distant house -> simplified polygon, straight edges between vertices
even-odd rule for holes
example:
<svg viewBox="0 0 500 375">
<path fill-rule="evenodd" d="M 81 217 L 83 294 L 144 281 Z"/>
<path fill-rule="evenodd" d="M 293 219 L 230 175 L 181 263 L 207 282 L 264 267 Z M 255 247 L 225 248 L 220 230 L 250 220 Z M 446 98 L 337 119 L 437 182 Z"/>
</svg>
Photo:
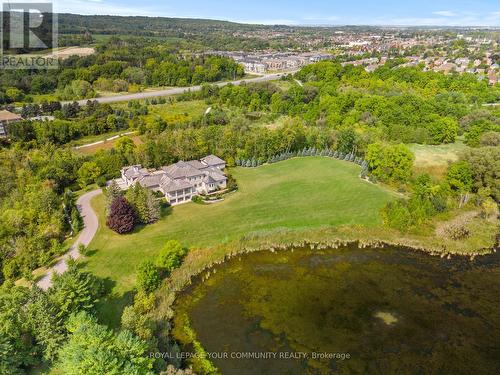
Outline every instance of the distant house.
<svg viewBox="0 0 500 375">
<path fill-rule="evenodd" d="M 255 60 L 246 59 L 240 62 L 243 66 L 244 67 L 244 71 L 250 73 L 258 73 L 262 74 L 266 73 L 266 65 L 263 63 L 259 61 Z"/>
<path fill-rule="evenodd" d="M 0 138 L 6 138 L 7 136 L 7 127 L 9 123 L 11 123 L 22 120 L 21 116 L 6 110 L 0 110 Z"/>
<path fill-rule="evenodd" d="M 209 194 L 226 188 L 227 182 L 227 178 L 223 172 L 226 166 L 226 162 L 220 158 L 214 155 L 210 155 L 199 160 L 181 161 L 174 164 L 162 167 L 160 170 L 149 170 L 141 167 L 141 165 L 135 165 L 122 168 L 121 172 L 123 185 L 129 187 L 138 183 L 142 186 L 154 191 L 158 191 L 165 195 L 170 204 L 174 205 L 182 203 L 189 202 L 194 196 L 202 194 Z"/>
</svg>

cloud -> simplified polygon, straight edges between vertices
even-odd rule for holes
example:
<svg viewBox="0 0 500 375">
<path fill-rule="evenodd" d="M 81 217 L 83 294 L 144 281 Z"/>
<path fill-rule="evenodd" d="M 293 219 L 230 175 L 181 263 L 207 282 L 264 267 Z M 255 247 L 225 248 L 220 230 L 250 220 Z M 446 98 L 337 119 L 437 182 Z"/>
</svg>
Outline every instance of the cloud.
<svg viewBox="0 0 500 375">
<path fill-rule="evenodd" d="M 444 17 L 454 17 L 458 16 L 458 14 L 452 11 L 446 10 L 444 11 L 436 11 L 432 13 L 435 15 L 436 15 Z"/>
</svg>

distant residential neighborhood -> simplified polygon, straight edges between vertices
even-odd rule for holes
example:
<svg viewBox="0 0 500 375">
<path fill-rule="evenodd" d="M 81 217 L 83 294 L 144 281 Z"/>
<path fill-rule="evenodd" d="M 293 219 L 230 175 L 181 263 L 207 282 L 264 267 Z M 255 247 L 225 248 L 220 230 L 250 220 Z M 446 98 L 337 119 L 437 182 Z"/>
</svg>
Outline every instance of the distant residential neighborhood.
<svg viewBox="0 0 500 375">
<path fill-rule="evenodd" d="M 371 72 L 386 63 L 388 59 L 399 57 L 403 59 L 399 66 L 421 66 L 424 71 L 442 72 L 446 74 L 453 73 L 468 73 L 476 75 L 479 80 L 486 79 L 492 86 L 499 81 L 500 70 L 495 53 L 498 41 L 481 36 L 473 36 L 461 34 L 456 34 L 452 36 L 438 35 L 410 32 L 406 33 L 398 30 L 361 33 L 337 30 L 327 35 L 321 35 L 314 45 L 319 46 L 322 39 L 324 48 L 316 48 L 309 51 L 287 51 L 263 50 L 258 52 L 232 51 L 208 51 L 206 55 L 217 55 L 231 58 L 243 66 L 246 73 L 263 74 L 271 72 L 283 72 L 296 70 L 312 63 L 339 58 L 344 60 L 344 65 L 364 66 L 366 71 Z M 455 49 L 451 48 L 454 44 L 458 45 Z"/>
<path fill-rule="evenodd" d="M 309 64 L 325 60 L 330 60 L 335 57 L 331 54 L 327 54 L 319 52 L 306 52 L 302 53 L 286 52 L 255 53 L 239 52 L 217 51 L 212 51 L 207 53 L 208 54 L 229 57 L 242 65 L 246 73 L 251 73 L 264 74 L 269 72 L 278 71 L 296 70 Z"/>
</svg>

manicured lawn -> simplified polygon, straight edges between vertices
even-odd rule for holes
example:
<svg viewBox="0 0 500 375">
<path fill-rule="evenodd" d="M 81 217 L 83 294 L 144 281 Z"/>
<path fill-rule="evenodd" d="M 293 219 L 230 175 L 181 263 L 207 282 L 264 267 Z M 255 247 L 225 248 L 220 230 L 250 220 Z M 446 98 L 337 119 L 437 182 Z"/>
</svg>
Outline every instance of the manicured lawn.
<svg viewBox="0 0 500 375">
<path fill-rule="evenodd" d="M 372 226 L 380 224 L 379 209 L 394 196 L 389 192 L 358 178 L 359 166 L 330 158 L 310 157 L 294 159 L 253 169 L 236 168 L 231 170 L 239 185 L 239 191 L 227 197 L 225 201 L 211 205 L 200 205 L 191 203 L 175 207 L 156 224 L 141 228 L 129 235 L 117 235 L 105 226 L 104 207 L 104 196 L 99 196 L 92 202 L 99 215 L 100 228 L 89 248 L 96 251 L 87 260 L 86 267 L 98 276 L 109 279 L 115 293 L 113 297 L 116 311 L 109 311 L 112 307 L 107 305 L 105 314 L 112 321 L 121 306 L 129 301 L 130 295 L 122 297 L 133 289 L 135 282 L 135 269 L 142 260 L 154 258 L 165 242 L 170 239 L 179 240 L 184 246 L 203 247 L 238 239 L 245 235 L 260 234 L 283 228 L 295 230 L 355 224 Z"/>
</svg>

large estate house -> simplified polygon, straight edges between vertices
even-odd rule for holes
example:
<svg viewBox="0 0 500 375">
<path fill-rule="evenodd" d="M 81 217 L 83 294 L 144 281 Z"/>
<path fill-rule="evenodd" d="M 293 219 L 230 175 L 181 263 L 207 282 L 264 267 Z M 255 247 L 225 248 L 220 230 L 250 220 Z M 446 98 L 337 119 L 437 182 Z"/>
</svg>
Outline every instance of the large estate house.
<svg viewBox="0 0 500 375">
<path fill-rule="evenodd" d="M 121 173 L 123 185 L 127 188 L 138 183 L 142 186 L 154 191 L 158 191 L 164 194 L 170 204 L 174 205 L 182 203 L 189 202 L 194 196 L 202 194 L 209 194 L 226 188 L 227 178 L 223 172 L 226 166 L 226 162 L 215 155 L 210 155 L 200 160 L 180 161 L 171 165 L 165 166 L 158 170 L 151 170 L 141 167 L 141 165 L 135 165 L 122 168 Z"/>
</svg>

